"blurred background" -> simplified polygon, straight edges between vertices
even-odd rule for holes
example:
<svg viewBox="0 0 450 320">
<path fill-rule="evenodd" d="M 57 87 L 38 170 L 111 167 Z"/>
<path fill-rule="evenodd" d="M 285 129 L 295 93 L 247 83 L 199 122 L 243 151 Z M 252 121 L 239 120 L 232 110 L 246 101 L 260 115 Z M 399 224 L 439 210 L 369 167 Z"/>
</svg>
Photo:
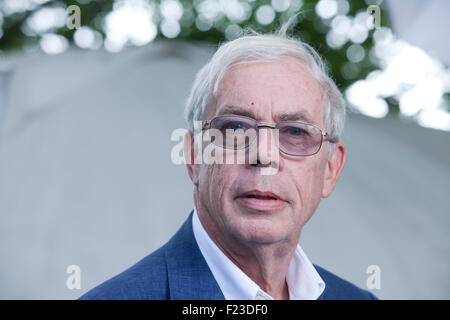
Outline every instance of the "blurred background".
<svg viewBox="0 0 450 320">
<path fill-rule="evenodd" d="M 384 299 L 450 299 L 450 293 L 450 199 L 450 41 L 450 2 L 445 0 L 323 0 L 317 1 L 299 0 L 0 0 L 0 299 L 75 299 L 91 288 L 122 271 L 162 245 L 175 233 L 193 208 L 192 187 L 184 166 L 171 163 L 171 150 L 180 141 L 171 141 L 174 129 L 187 127 L 183 119 L 183 107 L 196 73 L 208 60 L 220 43 L 237 38 L 249 27 L 259 32 L 273 32 L 290 17 L 300 12 L 289 33 L 311 44 L 327 60 L 332 75 L 347 99 L 349 114 L 343 138 L 348 148 L 348 160 L 335 192 L 321 203 L 317 212 L 303 230 L 300 243 L 312 261 Z M 69 289 L 66 284 L 69 265 L 78 265 L 81 271 L 81 289 Z M 366 287 L 372 264 L 380 271 L 380 288 Z"/>
</svg>

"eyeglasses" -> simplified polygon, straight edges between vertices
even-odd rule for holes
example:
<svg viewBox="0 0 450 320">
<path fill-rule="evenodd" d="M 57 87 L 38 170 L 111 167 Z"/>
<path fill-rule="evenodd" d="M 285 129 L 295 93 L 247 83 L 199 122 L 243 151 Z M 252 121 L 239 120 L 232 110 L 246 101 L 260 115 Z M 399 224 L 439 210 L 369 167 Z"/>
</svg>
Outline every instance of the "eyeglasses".
<svg viewBox="0 0 450 320">
<path fill-rule="evenodd" d="M 265 123 L 260 123 L 253 119 L 248 117 L 235 115 L 221 115 L 209 120 L 203 122 L 202 130 L 210 129 L 214 129 L 221 133 L 221 139 L 216 138 L 211 141 L 216 145 L 225 149 L 232 149 L 236 150 L 248 148 L 256 139 L 259 128 L 263 128 L 278 129 L 278 137 L 275 141 L 281 152 L 293 156 L 310 156 L 318 153 L 324 140 L 328 139 L 328 133 L 316 126 L 311 124 L 295 121 L 283 121 L 273 125 Z"/>
</svg>

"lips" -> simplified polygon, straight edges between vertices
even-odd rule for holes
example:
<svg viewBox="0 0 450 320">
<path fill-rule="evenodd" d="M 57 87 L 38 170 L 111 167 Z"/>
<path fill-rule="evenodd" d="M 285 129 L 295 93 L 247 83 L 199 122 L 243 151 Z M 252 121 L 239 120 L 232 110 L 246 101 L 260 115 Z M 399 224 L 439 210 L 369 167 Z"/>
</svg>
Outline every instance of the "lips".
<svg viewBox="0 0 450 320">
<path fill-rule="evenodd" d="M 270 191 L 251 190 L 244 193 L 237 197 L 236 199 L 240 204 L 249 209 L 260 211 L 269 211 L 280 210 L 286 206 L 287 202 L 278 195 Z"/>
<path fill-rule="evenodd" d="M 264 192 L 256 190 L 252 190 L 244 193 L 238 197 L 240 197 L 253 198 L 263 200 L 282 200 L 281 197 L 276 194 L 272 192 Z"/>
</svg>

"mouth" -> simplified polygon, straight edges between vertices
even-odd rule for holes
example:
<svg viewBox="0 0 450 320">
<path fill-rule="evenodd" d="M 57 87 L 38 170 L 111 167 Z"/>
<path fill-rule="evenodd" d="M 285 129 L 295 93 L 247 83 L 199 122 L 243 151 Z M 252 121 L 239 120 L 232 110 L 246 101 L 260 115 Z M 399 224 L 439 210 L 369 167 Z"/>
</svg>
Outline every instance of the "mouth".
<svg viewBox="0 0 450 320">
<path fill-rule="evenodd" d="M 251 199 L 270 200 L 282 200 L 281 197 L 274 193 L 270 192 L 264 192 L 257 190 L 252 190 L 247 192 L 246 192 L 239 196 L 239 197 L 243 197 Z"/>
<path fill-rule="evenodd" d="M 265 192 L 257 190 L 251 190 L 240 195 L 236 199 L 240 204 L 249 209 L 260 211 L 274 211 L 279 210 L 283 208 L 287 205 L 287 202 L 278 195 L 270 191 L 265 191 Z"/>
</svg>

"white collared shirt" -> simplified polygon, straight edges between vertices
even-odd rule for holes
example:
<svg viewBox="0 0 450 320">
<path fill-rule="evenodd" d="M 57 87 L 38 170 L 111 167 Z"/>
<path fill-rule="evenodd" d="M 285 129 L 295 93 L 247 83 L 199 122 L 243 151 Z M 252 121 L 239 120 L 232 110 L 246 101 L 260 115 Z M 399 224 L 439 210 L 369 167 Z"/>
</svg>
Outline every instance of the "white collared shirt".
<svg viewBox="0 0 450 320">
<path fill-rule="evenodd" d="M 223 294 L 226 300 L 274 300 L 271 296 L 265 292 L 224 254 L 209 236 L 199 219 L 196 209 L 194 209 L 192 221 L 194 235 L 201 252 L 207 263 Z M 321 295 L 325 288 L 324 282 L 310 261 L 298 244 L 289 266 L 286 278 L 289 292 L 290 300 L 315 300 Z"/>
</svg>

